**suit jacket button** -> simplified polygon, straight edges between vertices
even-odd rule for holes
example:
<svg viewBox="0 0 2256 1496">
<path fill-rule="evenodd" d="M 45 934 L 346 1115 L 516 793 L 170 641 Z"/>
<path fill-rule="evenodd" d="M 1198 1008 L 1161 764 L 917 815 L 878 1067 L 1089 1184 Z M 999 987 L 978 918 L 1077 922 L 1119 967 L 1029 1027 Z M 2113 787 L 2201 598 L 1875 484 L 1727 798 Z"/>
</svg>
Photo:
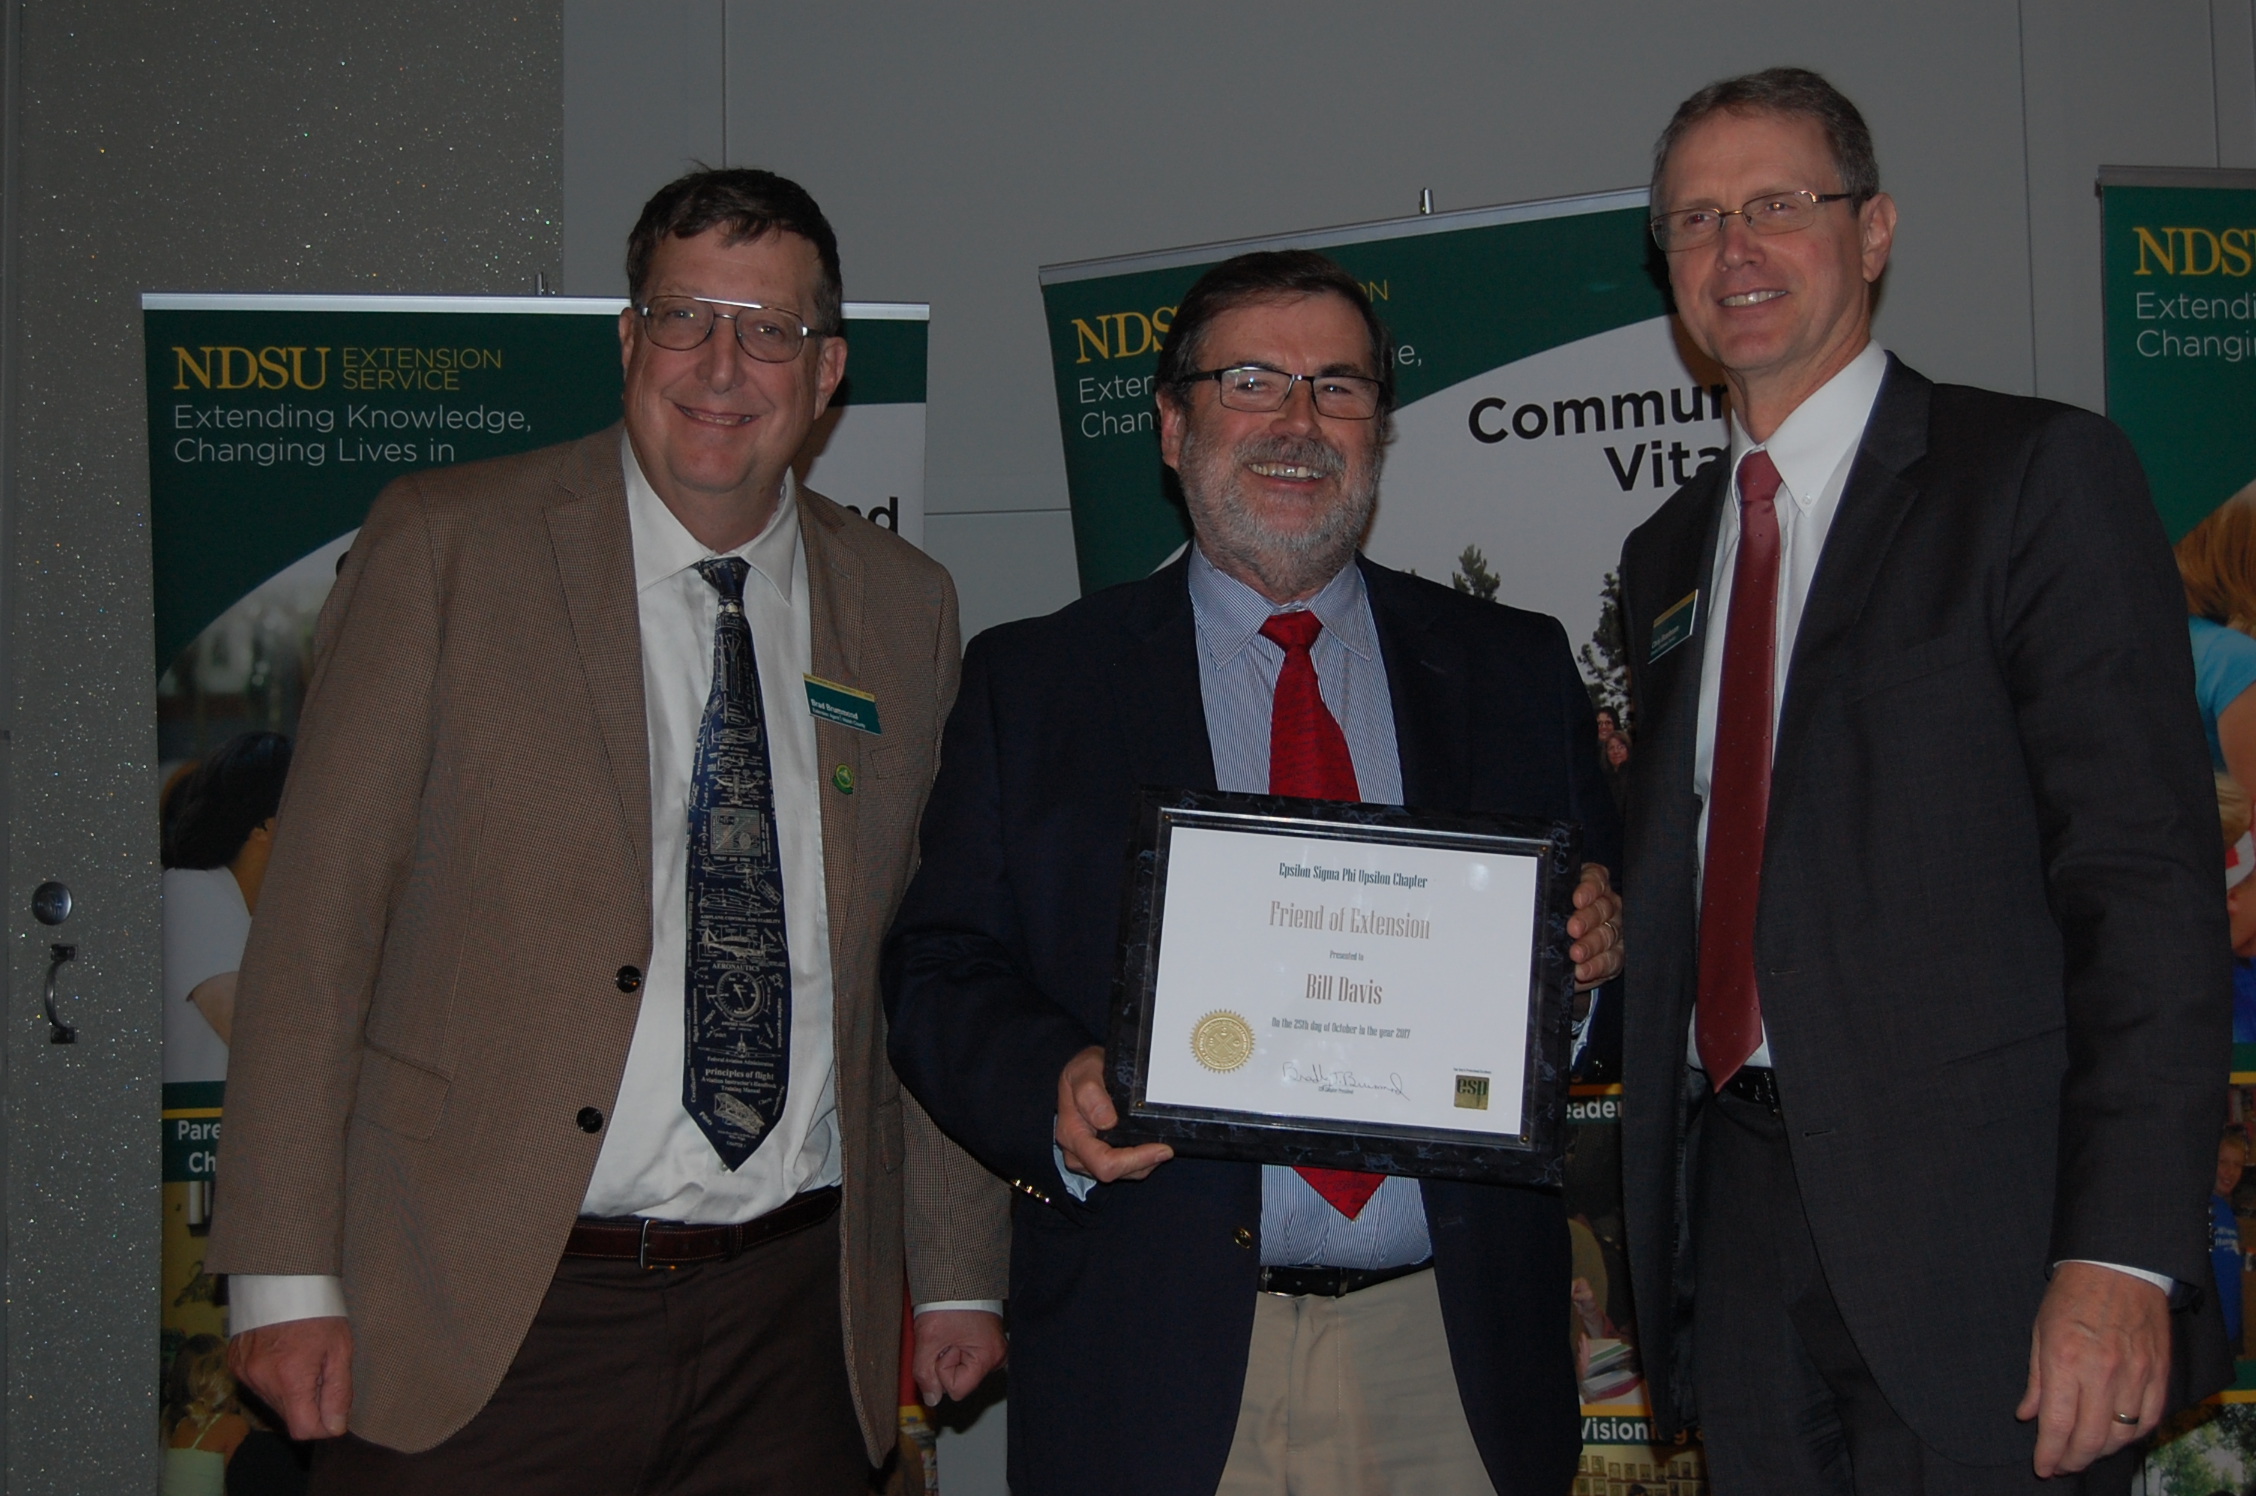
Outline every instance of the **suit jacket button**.
<svg viewBox="0 0 2256 1496">
<path fill-rule="evenodd" d="M 578 1127 L 584 1132 L 592 1134 L 601 1130 L 604 1122 L 604 1114 L 598 1109 L 590 1106 L 581 1108 L 576 1119 Z"/>
<path fill-rule="evenodd" d="M 643 973 L 638 967 L 631 965 L 622 965 L 618 970 L 615 977 L 617 987 L 623 993 L 633 993 L 639 990 L 643 980 Z"/>
<path fill-rule="evenodd" d="M 1250 1250 L 1255 1244 L 1254 1233 L 1248 1228 L 1242 1226 L 1234 1230 L 1233 1237 L 1234 1241 L 1239 1247 Z"/>
</svg>

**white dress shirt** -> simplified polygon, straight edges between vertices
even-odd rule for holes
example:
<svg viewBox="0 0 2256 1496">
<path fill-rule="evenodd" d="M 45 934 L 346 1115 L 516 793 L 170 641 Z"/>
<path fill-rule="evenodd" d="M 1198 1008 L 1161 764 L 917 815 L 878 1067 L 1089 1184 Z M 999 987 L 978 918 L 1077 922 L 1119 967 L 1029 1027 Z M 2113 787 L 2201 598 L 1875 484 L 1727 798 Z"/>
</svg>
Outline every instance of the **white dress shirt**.
<svg viewBox="0 0 2256 1496">
<path fill-rule="evenodd" d="M 802 1191 L 840 1182 L 841 1154 L 835 1099 L 831 974 L 815 733 L 803 686 L 811 661 L 809 590 L 795 483 L 788 473 L 776 512 L 760 535 L 731 553 L 750 565 L 743 596 L 761 682 L 784 883 L 786 927 L 793 977 L 789 1083 L 784 1111 L 743 1166 L 729 1170 L 682 1106 L 688 802 L 698 734 L 711 684 L 719 594 L 694 568 L 713 553 L 687 531 L 651 487 L 622 436 L 650 746 L 653 946 L 625 1071 L 581 1210 L 590 1215 L 639 1215 L 704 1224 L 736 1223 L 767 1213 Z M 235 1275 L 230 1285 L 232 1334 L 288 1319 L 347 1313 L 340 1282 L 334 1276 Z"/>
<path fill-rule="evenodd" d="M 1792 412 L 1765 443 L 1754 443 L 1734 410 L 1731 421 L 1732 502 L 1724 504 L 1709 588 L 1697 606 L 1703 632 L 1700 694 L 1697 708 L 1693 788 L 1702 805 L 1697 830 L 1703 875 L 1721 671 L 1733 572 L 1741 529 L 1736 476 L 1747 453 L 1767 450 L 1782 479 L 1774 504 L 1780 535 L 1772 732 L 1773 751 L 1796 633 L 1825 541 L 1886 370 L 1886 353 L 1870 342 L 1854 359 Z M 1765 1033 L 1747 1064 L 1767 1067 L 1772 1063 Z M 1695 1043 L 1690 1050 L 1692 1065 L 1700 1065 Z"/>
<path fill-rule="evenodd" d="M 1734 412 L 1730 431 L 1734 502 L 1724 505 L 1707 599 L 1702 602 L 1703 654 L 1695 740 L 1694 791 L 1702 803 L 1698 833 L 1703 873 L 1726 620 L 1740 528 L 1736 478 L 1745 455 L 1757 449 L 1768 451 L 1782 479 L 1775 504 L 1781 545 L 1772 731 L 1773 752 L 1795 639 L 1819 560 L 1885 375 L 1887 355 L 1877 344 L 1868 343 L 1861 353 L 1792 412 L 1765 443 L 1754 443 Z M 2174 1286 L 2168 1276 L 2120 1264 L 2100 1263 L 2156 1285 L 2168 1294 Z M 1772 1066 L 1766 1030 L 1747 1065 Z M 1696 1012 L 1688 1037 L 1688 1063 L 1699 1069 Z"/>
</svg>

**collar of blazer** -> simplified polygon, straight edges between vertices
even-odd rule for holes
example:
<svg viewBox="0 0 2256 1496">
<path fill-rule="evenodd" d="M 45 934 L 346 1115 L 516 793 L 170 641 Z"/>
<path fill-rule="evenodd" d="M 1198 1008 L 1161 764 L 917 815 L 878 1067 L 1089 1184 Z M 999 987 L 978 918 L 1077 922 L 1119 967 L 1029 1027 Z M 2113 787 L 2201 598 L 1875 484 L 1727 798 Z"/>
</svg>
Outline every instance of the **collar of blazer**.
<svg viewBox="0 0 2256 1496">
<path fill-rule="evenodd" d="M 1186 554 L 1130 588 L 1122 616 L 1125 645 L 1108 664 L 1112 694 L 1139 784 L 1212 789 L 1216 782 L 1204 710 Z M 1440 622 L 1437 599 L 1411 579 L 1359 556 L 1388 677 L 1406 802 L 1417 806 L 1458 804 L 1467 779 L 1467 679 L 1462 653 Z"/>
<path fill-rule="evenodd" d="M 1775 762 L 1792 765 L 1800 739 L 1807 733 L 1817 687 L 1831 671 L 1838 649 L 1855 629 L 1899 525 L 1920 491 L 1911 474 L 1926 453 L 1933 384 L 1892 356 L 1814 574 L 1796 634 L 1774 750 Z"/>
<path fill-rule="evenodd" d="M 646 889 L 651 879 L 648 725 L 639 646 L 639 613 L 620 447 L 622 426 L 616 424 L 577 443 L 545 511 L 553 552 L 591 707 L 605 746 L 619 813 L 635 854 L 638 877 Z M 850 685 L 859 678 L 863 624 L 862 562 L 840 506 L 800 484 L 800 531 L 808 568 L 812 673 Z M 847 827 L 832 822 L 852 810 L 841 795 L 822 796 L 826 849 L 848 845 Z"/>
</svg>

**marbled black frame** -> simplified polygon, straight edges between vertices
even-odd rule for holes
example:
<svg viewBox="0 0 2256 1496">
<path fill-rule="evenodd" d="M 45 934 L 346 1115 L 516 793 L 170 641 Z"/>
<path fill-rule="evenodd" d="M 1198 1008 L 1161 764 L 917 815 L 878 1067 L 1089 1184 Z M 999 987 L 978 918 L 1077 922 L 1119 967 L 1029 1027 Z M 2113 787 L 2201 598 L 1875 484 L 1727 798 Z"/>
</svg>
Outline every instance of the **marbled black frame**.
<svg viewBox="0 0 2256 1496">
<path fill-rule="evenodd" d="M 1581 864 L 1579 827 L 1571 822 L 1256 795 L 1146 787 L 1142 794 L 1124 894 L 1106 1061 L 1107 1084 L 1121 1121 L 1103 1137 L 1116 1146 L 1163 1141 L 1185 1156 L 1552 1187 L 1562 1184 L 1573 971 L 1566 928 Z M 1539 922 L 1531 971 L 1523 1131 L 1515 1137 L 1432 1128 L 1352 1125 L 1319 1118 L 1290 1118 L 1147 1103 L 1144 1078 L 1152 1039 L 1148 1018 L 1157 977 L 1171 831 L 1176 824 L 1302 834 L 1332 840 L 1469 848 L 1483 846 L 1538 859 L 1535 919 Z"/>
</svg>

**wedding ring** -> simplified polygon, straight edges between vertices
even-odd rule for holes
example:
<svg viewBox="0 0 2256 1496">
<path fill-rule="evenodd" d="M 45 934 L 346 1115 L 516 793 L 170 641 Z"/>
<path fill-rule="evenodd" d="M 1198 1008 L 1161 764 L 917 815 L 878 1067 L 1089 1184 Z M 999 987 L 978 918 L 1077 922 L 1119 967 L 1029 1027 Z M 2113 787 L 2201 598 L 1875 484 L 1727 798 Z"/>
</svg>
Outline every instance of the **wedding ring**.
<svg viewBox="0 0 2256 1496">
<path fill-rule="evenodd" d="M 2138 1415 L 2116 1412 L 2112 1415 L 2115 1422 L 2127 1426 L 2136 1427 L 2141 1420 Z"/>
</svg>

